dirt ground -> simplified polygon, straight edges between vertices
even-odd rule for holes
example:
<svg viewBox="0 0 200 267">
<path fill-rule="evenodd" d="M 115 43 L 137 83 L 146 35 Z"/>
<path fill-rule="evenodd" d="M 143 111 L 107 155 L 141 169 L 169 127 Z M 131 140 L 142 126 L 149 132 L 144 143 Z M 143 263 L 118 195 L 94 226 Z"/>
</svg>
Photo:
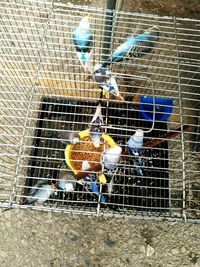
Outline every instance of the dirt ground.
<svg viewBox="0 0 200 267">
<path fill-rule="evenodd" d="M 123 11 L 130 12 L 136 12 L 147 13 L 156 14 L 164 16 L 177 16 L 184 17 L 199 18 L 200 16 L 200 1 L 198 0 L 167 0 L 169 1 L 161 0 L 136 0 L 132 1 L 128 0 L 124 0 L 124 4 L 122 8 Z M 69 1 L 65 0 L 57 0 L 57 2 L 68 3 L 78 4 L 83 5 L 88 5 L 97 7 L 101 7 L 105 8 L 106 6 L 106 1 L 104 0 L 99 1 L 95 0 L 94 1 L 90 0 L 73 0 Z"/>
<path fill-rule="evenodd" d="M 0 227 L 1 231 L 0 240 L 0 266 L 47 266 L 51 267 L 55 266 L 70 267 L 76 266 L 85 267 L 109 266 L 166 267 L 196 267 L 200 266 L 200 244 L 199 239 L 200 229 L 199 225 L 170 222 L 160 222 L 122 219 L 110 219 L 49 213 L 43 213 L 35 211 L 12 210 L 10 211 L 1 212 L 1 218 Z"/>
<path fill-rule="evenodd" d="M 110 218 L 100 218 L 48 212 L 40 212 L 32 210 L 10 210 L 4 211 L 3 208 L 0 212 L 0 267 L 14 267 L 31 266 L 52 267 L 56 266 L 69 267 L 74 266 L 87 267 L 120 266 L 153 267 L 200 267 L 200 225 L 161 221 L 152 221 Z M 138 0 L 130 1 L 126 0 L 123 9 L 126 11 L 152 13 L 162 15 L 175 15 L 177 16 L 199 18 L 200 10 L 200 0 Z M 78 4 L 105 7 L 105 1 L 95 1 L 85 0 L 83 1 L 70 1 L 71 3 Z M 68 3 L 69 1 L 62 0 L 59 2 Z"/>
</svg>

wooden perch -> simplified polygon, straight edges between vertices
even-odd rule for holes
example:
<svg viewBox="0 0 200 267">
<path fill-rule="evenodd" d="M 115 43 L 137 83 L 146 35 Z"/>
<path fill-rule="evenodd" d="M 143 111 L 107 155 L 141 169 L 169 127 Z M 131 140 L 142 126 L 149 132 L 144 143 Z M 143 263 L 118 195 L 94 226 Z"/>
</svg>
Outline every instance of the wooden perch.
<svg viewBox="0 0 200 267">
<path fill-rule="evenodd" d="M 172 131 L 166 133 L 159 137 L 159 139 L 147 141 L 144 143 L 144 147 L 146 148 L 150 147 L 154 147 L 169 140 L 176 137 L 181 134 L 181 127 L 178 128 Z M 184 125 L 183 127 L 183 131 L 188 131 L 190 128 L 190 126 L 188 125 Z M 167 138 L 168 140 L 166 140 Z"/>
</svg>

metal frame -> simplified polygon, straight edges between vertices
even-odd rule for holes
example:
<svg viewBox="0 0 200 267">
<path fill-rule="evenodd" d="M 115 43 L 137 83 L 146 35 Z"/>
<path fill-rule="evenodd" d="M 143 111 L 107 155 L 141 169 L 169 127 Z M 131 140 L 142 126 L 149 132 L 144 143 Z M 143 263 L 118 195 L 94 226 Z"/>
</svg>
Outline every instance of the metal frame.
<svg viewBox="0 0 200 267">
<path fill-rule="evenodd" d="M 163 219 L 190 222 L 200 222 L 200 209 L 198 198 L 200 191 L 198 185 L 199 167 L 200 163 L 193 150 L 193 145 L 200 101 L 199 88 L 200 75 L 199 71 L 200 53 L 200 21 L 196 19 L 177 18 L 168 16 L 162 17 L 154 15 L 114 11 L 114 23 L 111 38 L 110 56 L 113 51 L 130 33 L 130 28 L 133 24 L 133 33 L 139 24 L 139 33 L 154 24 L 159 26 L 161 34 L 160 42 L 153 53 L 145 58 L 135 59 L 120 63 L 112 67 L 112 71 L 117 75 L 121 93 L 126 97 L 131 96 L 133 100 L 125 100 L 127 106 L 133 101 L 135 101 L 137 112 L 137 97 L 144 94 L 153 96 L 170 97 L 174 100 L 174 113 L 166 124 L 169 131 L 181 126 L 181 134 L 175 138 L 168 140 L 169 168 L 170 209 L 166 210 L 154 211 L 139 211 L 134 205 L 132 211 L 117 212 L 105 211 L 97 201 L 95 208 L 91 210 L 49 206 L 40 207 L 34 206 L 19 206 L 18 202 L 29 165 L 28 161 L 36 128 L 37 115 L 40 110 L 40 99 L 45 96 L 54 98 L 79 99 L 86 102 L 84 107 L 87 111 L 87 101 L 98 103 L 101 99 L 101 90 L 81 67 L 74 54 L 71 32 L 77 25 L 81 17 L 85 14 L 91 14 L 91 26 L 95 36 L 93 58 L 97 62 L 102 59 L 103 35 L 106 18 L 110 11 L 106 9 L 82 7 L 75 5 L 66 5 L 58 3 L 33 0 L 21 0 L 11 2 L 1 1 L 0 12 L 2 18 L 0 22 L 2 31 L 0 51 L 0 96 L 1 104 L 0 125 L 1 129 L 0 138 L 1 171 L 0 182 L 0 208 L 13 208 L 18 207 L 59 212 L 108 216 L 119 216 L 159 220 Z M 136 128 L 121 127 L 109 124 L 108 109 L 110 104 L 117 104 L 118 100 L 113 97 L 108 100 L 103 99 L 105 120 L 104 132 L 121 131 L 121 136 L 123 140 L 128 138 L 127 130 L 134 132 Z M 157 124 L 153 122 L 150 128 L 144 128 L 146 138 L 153 139 L 150 133 L 151 129 L 157 130 Z M 185 124 L 190 125 L 190 130 L 186 132 L 182 131 Z M 93 115 L 86 112 L 84 117 L 89 119 Z M 77 129 L 79 123 L 74 120 L 73 127 Z M 54 147 L 58 152 L 62 148 Z M 132 166 L 124 165 L 124 169 Z M 51 137 L 46 137 L 47 140 L 51 141 Z M 155 117 L 155 102 L 154 104 L 154 119 Z M 91 109 L 96 109 L 94 104 Z M 156 147 L 151 149 L 156 152 Z M 78 112 L 74 117 L 79 116 Z"/>
</svg>

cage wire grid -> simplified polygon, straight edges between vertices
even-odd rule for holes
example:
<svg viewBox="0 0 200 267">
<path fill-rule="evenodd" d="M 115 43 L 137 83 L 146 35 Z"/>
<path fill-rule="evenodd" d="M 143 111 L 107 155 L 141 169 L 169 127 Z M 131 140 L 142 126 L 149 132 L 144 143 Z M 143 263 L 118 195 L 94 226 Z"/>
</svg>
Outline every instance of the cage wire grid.
<svg viewBox="0 0 200 267">
<path fill-rule="evenodd" d="M 200 172 L 199 153 L 199 121 L 200 99 L 199 89 L 200 35 L 200 20 L 160 16 L 138 13 L 114 12 L 115 22 L 111 38 L 110 54 L 131 34 L 141 33 L 151 26 L 158 26 L 160 30 L 160 39 L 153 52 L 141 58 L 134 58 L 112 65 L 112 72 L 116 73 L 120 92 L 124 98 L 124 102 L 112 96 L 108 100 L 102 99 L 102 111 L 106 122 L 114 127 L 124 127 L 116 130 L 109 126 L 104 129 L 125 151 L 127 147 L 126 142 L 136 128 L 149 129 L 152 124 L 140 118 L 139 105 L 141 95 L 152 96 L 151 80 L 154 88 L 155 97 L 164 97 L 173 99 L 173 112 L 167 121 L 160 123 L 156 122 L 153 131 L 145 135 L 144 141 L 160 139 L 164 140 L 160 145 L 145 149 L 144 162 L 144 183 L 140 187 L 135 181 L 135 168 L 130 156 L 121 159 L 118 171 L 115 176 L 113 193 L 108 203 L 110 207 L 99 202 L 97 198 L 86 191 L 78 183 L 74 192 L 65 194 L 60 190 L 56 196 L 48 200 L 43 206 L 31 205 L 19 205 L 19 201 L 24 192 L 28 193 L 38 180 L 52 181 L 58 179 L 61 170 L 70 170 L 65 163 L 64 154 L 65 146 L 52 137 L 56 131 L 72 130 L 79 131 L 87 129 L 100 99 L 101 90 L 90 75 L 81 66 L 76 56 L 71 34 L 84 15 L 89 15 L 94 39 L 92 59 L 95 64 L 101 62 L 103 50 L 105 20 L 108 15 L 112 16 L 113 11 L 52 2 L 30 0 L 1 1 L 0 10 L 1 19 L 0 68 L 1 129 L 0 136 L 1 155 L 0 188 L 0 207 L 11 208 L 15 207 L 108 216 L 126 216 L 136 218 L 179 220 L 200 222 L 200 189 L 199 176 Z M 164 133 L 175 131 L 180 134 L 170 139 L 164 137 Z M 103 186 L 99 184 L 102 195 L 107 195 Z M 184 125 L 189 125 L 186 131 Z"/>
</svg>

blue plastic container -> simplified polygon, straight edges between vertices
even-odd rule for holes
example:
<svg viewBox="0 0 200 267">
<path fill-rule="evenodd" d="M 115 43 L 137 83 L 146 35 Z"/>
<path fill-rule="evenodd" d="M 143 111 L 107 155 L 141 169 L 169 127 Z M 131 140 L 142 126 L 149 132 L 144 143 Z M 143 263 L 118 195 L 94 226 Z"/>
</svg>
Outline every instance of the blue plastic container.
<svg viewBox="0 0 200 267">
<path fill-rule="evenodd" d="M 173 100 L 169 98 L 163 98 L 155 97 L 155 121 L 159 121 L 160 122 L 168 120 L 173 110 Z M 140 99 L 140 114 L 141 118 L 145 120 L 152 121 L 153 119 L 153 97 L 145 96 L 141 96 Z"/>
</svg>

